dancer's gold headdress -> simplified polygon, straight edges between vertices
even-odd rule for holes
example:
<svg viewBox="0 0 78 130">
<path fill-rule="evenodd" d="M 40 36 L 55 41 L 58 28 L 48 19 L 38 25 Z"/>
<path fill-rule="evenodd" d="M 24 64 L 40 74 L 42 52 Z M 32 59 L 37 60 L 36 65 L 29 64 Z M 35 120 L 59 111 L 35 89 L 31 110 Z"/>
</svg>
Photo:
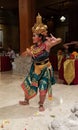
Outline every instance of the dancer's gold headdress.
<svg viewBox="0 0 78 130">
<path fill-rule="evenodd" d="M 42 22 L 42 18 L 38 12 L 38 16 L 36 18 L 36 22 L 32 28 L 32 32 L 35 33 L 40 34 L 38 33 L 42 33 L 46 31 L 47 31 L 47 25 L 43 24 Z"/>
</svg>

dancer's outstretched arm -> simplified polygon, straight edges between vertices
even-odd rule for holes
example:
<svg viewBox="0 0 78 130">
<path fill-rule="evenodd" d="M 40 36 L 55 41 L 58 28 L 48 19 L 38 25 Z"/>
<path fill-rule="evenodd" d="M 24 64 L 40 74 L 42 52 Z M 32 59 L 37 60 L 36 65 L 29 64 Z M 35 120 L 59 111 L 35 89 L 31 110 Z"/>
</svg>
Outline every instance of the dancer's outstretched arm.
<svg viewBox="0 0 78 130">
<path fill-rule="evenodd" d="M 49 52 L 50 48 L 51 48 L 60 43 L 61 43 L 62 39 L 60 38 L 55 38 L 51 33 L 51 37 L 50 37 L 45 38 L 47 39 L 45 43 L 46 45 L 46 50 L 48 50 Z"/>
</svg>

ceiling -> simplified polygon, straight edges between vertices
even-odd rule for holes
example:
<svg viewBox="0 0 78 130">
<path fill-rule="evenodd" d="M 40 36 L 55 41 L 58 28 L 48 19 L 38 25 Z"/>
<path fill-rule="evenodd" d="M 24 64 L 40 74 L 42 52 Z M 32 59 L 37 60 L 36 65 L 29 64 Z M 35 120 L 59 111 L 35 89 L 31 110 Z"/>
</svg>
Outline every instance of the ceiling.
<svg viewBox="0 0 78 130">
<path fill-rule="evenodd" d="M 60 11 L 61 12 L 67 13 L 67 11 L 73 9 L 73 8 L 77 9 L 78 12 L 78 0 L 35 0 L 36 6 L 36 12 L 40 12 L 41 15 L 48 16 L 55 15 L 59 15 Z M 18 4 L 19 0 L 0 0 L 0 8 L 11 10 L 15 10 L 18 9 Z"/>
<path fill-rule="evenodd" d="M 0 25 L 1 23 L 4 24 L 14 24 L 12 25 L 17 24 L 18 24 L 18 0 L 0 0 Z"/>
<path fill-rule="evenodd" d="M 68 12 L 69 11 L 73 9 L 76 9 L 78 12 L 78 0 L 43 0 L 43 3 L 42 0 L 36 0 L 36 10 L 40 12 L 40 13 L 45 16 L 49 15 L 47 16 L 51 15 L 49 16 L 54 15 L 59 15 L 60 12 L 63 12 L 67 14 Z"/>
<path fill-rule="evenodd" d="M 18 5 L 18 0 L 0 0 L 0 8 L 9 9 L 14 9 L 12 10 L 17 9 Z"/>
</svg>

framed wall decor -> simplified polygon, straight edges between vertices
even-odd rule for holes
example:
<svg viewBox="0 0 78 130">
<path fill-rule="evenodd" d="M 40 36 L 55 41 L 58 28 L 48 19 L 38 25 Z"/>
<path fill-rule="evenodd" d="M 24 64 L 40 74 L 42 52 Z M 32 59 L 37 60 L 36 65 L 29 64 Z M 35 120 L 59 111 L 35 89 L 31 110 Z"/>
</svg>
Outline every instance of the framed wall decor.
<svg viewBox="0 0 78 130">
<path fill-rule="evenodd" d="M 0 48 L 4 47 L 3 46 L 3 30 L 0 30 Z"/>
</svg>

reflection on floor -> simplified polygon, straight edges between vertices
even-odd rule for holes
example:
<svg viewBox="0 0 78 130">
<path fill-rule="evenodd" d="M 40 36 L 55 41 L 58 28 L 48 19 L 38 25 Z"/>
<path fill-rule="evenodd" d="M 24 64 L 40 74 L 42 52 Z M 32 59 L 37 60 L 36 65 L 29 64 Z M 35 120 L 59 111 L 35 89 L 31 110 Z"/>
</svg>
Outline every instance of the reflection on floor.
<svg viewBox="0 0 78 130">
<path fill-rule="evenodd" d="M 66 85 L 55 83 L 57 84 L 53 85 L 53 98 L 50 102 L 46 96 L 45 106 L 46 110 L 43 112 L 39 112 L 38 109 L 38 95 L 30 101 L 30 105 L 28 106 L 20 106 L 18 102 L 24 98 L 24 95 L 20 85 L 24 79 L 24 76 L 17 74 L 13 74 L 13 72 L 0 72 L 0 130 L 78 130 L 78 85 Z M 56 75 L 55 77 L 57 82 L 57 80 L 58 76 Z"/>
</svg>

